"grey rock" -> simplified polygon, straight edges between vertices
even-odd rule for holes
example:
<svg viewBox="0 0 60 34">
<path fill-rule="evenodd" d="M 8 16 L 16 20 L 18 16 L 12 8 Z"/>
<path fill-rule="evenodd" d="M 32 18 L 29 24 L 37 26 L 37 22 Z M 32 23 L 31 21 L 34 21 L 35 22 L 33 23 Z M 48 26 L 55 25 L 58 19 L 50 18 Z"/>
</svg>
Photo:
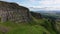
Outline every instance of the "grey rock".
<svg viewBox="0 0 60 34">
<path fill-rule="evenodd" d="M 30 16 L 29 9 L 25 7 L 21 6 L 19 6 L 19 5 L 15 3 L 11 3 L 2 1 L 0 1 L 0 14 L 1 22 L 11 21 L 16 22 L 26 22 L 30 21 Z"/>
</svg>

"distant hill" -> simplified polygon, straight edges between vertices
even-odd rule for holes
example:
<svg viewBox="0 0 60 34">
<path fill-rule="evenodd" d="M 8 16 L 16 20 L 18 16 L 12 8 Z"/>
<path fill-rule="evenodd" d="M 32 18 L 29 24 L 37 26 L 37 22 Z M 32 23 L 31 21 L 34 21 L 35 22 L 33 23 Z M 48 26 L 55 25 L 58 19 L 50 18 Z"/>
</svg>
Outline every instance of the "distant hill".
<svg viewBox="0 0 60 34">
<path fill-rule="evenodd" d="M 38 19 L 42 18 L 41 14 L 36 12 L 31 12 L 33 11 L 30 12 L 32 16 Z"/>
</svg>

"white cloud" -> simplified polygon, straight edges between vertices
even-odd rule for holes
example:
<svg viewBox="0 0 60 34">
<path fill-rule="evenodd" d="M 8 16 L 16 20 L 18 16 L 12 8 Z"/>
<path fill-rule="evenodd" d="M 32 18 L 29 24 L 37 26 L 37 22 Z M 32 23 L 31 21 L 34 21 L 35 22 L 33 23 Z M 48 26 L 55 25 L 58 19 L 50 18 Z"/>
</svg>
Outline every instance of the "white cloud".
<svg viewBox="0 0 60 34">
<path fill-rule="evenodd" d="M 28 0 L 31 2 L 35 2 L 37 0 Z"/>
<path fill-rule="evenodd" d="M 43 7 L 48 10 L 48 9 L 53 10 L 57 9 L 58 11 L 60 8 L 60 0 L 41 0 L 43 1 L 39 1 L 40 6 L 39 4 L 38 8 L 39 8 Z M 48 8 L 45 8 L 46 7 Z"/>
<path fill-rule="evenodd" d="M 40 1 L 39 3 L 43 5 L 49 5 L 56 4 L 52 1 Z"/>
<path fill-rule="evenodd" d="M 49 6 L 54 5 L 54 6 L 59 5 L 60 7 L 60 0 L 46 0 L 44 1 L 40 1 L 39 3 L 43 5 L 51 5 Z"/>
<path fill-rule="evenodd" d="M 38 1 L 38 4 L 40 5 L 36 6 L 31 6 L 34 8 L 40 8 L 41 9 L 42 8 L 46 10 L 60 10 L 60 0 L 41 0 L 43 1 Z M 37 0 L 35 0 L 35 1 L 36 1 Z"/>
</svg>

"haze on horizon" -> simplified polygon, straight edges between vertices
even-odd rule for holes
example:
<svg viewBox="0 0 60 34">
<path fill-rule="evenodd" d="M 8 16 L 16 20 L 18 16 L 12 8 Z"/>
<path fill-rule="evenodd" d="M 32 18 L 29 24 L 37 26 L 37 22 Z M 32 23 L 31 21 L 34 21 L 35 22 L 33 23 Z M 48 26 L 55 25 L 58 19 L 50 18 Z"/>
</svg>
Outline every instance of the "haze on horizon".
<svg viewBox="0 0 60 34">
<path fill-rule="evenodd" d="M 2 0 L 2 1 L 15 2 L 19 4 L 20 5 L 30 8 L 31 10 L 35 9 L 39 9 L 52 10 L 60 10 L 60 0 Z"/>
</svg>

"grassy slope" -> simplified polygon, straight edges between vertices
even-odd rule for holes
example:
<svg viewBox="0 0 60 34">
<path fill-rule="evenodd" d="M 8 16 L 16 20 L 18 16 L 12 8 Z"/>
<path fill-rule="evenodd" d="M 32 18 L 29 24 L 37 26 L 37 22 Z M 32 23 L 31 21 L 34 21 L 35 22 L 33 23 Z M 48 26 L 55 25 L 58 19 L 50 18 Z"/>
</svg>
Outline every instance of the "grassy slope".
<svg viewBox="0 0 60 34">
<path fill-rule="evenodd" d="M 22 23 L 18 24 L 10 22 L 2 23 L 1 22 L 0 26 L 3 26 L 9 28 L 9 31 L 5 34 L 55 34 L 55 33 L 50 27 L 49 29 L 50 25 L 49 25 L 48 29 L 50 30 L 48 30 L 44 27 L 39 24 L 43 24 L 45 20 L 41 19 L 36 19 L 33 17 L 32 16 L 33 20 L 33 22 L 32 20 L 30 24 L 24 24 Z M 0 34 L 2 34 L 2 32 L 0 32 Z"/>
</svg>

